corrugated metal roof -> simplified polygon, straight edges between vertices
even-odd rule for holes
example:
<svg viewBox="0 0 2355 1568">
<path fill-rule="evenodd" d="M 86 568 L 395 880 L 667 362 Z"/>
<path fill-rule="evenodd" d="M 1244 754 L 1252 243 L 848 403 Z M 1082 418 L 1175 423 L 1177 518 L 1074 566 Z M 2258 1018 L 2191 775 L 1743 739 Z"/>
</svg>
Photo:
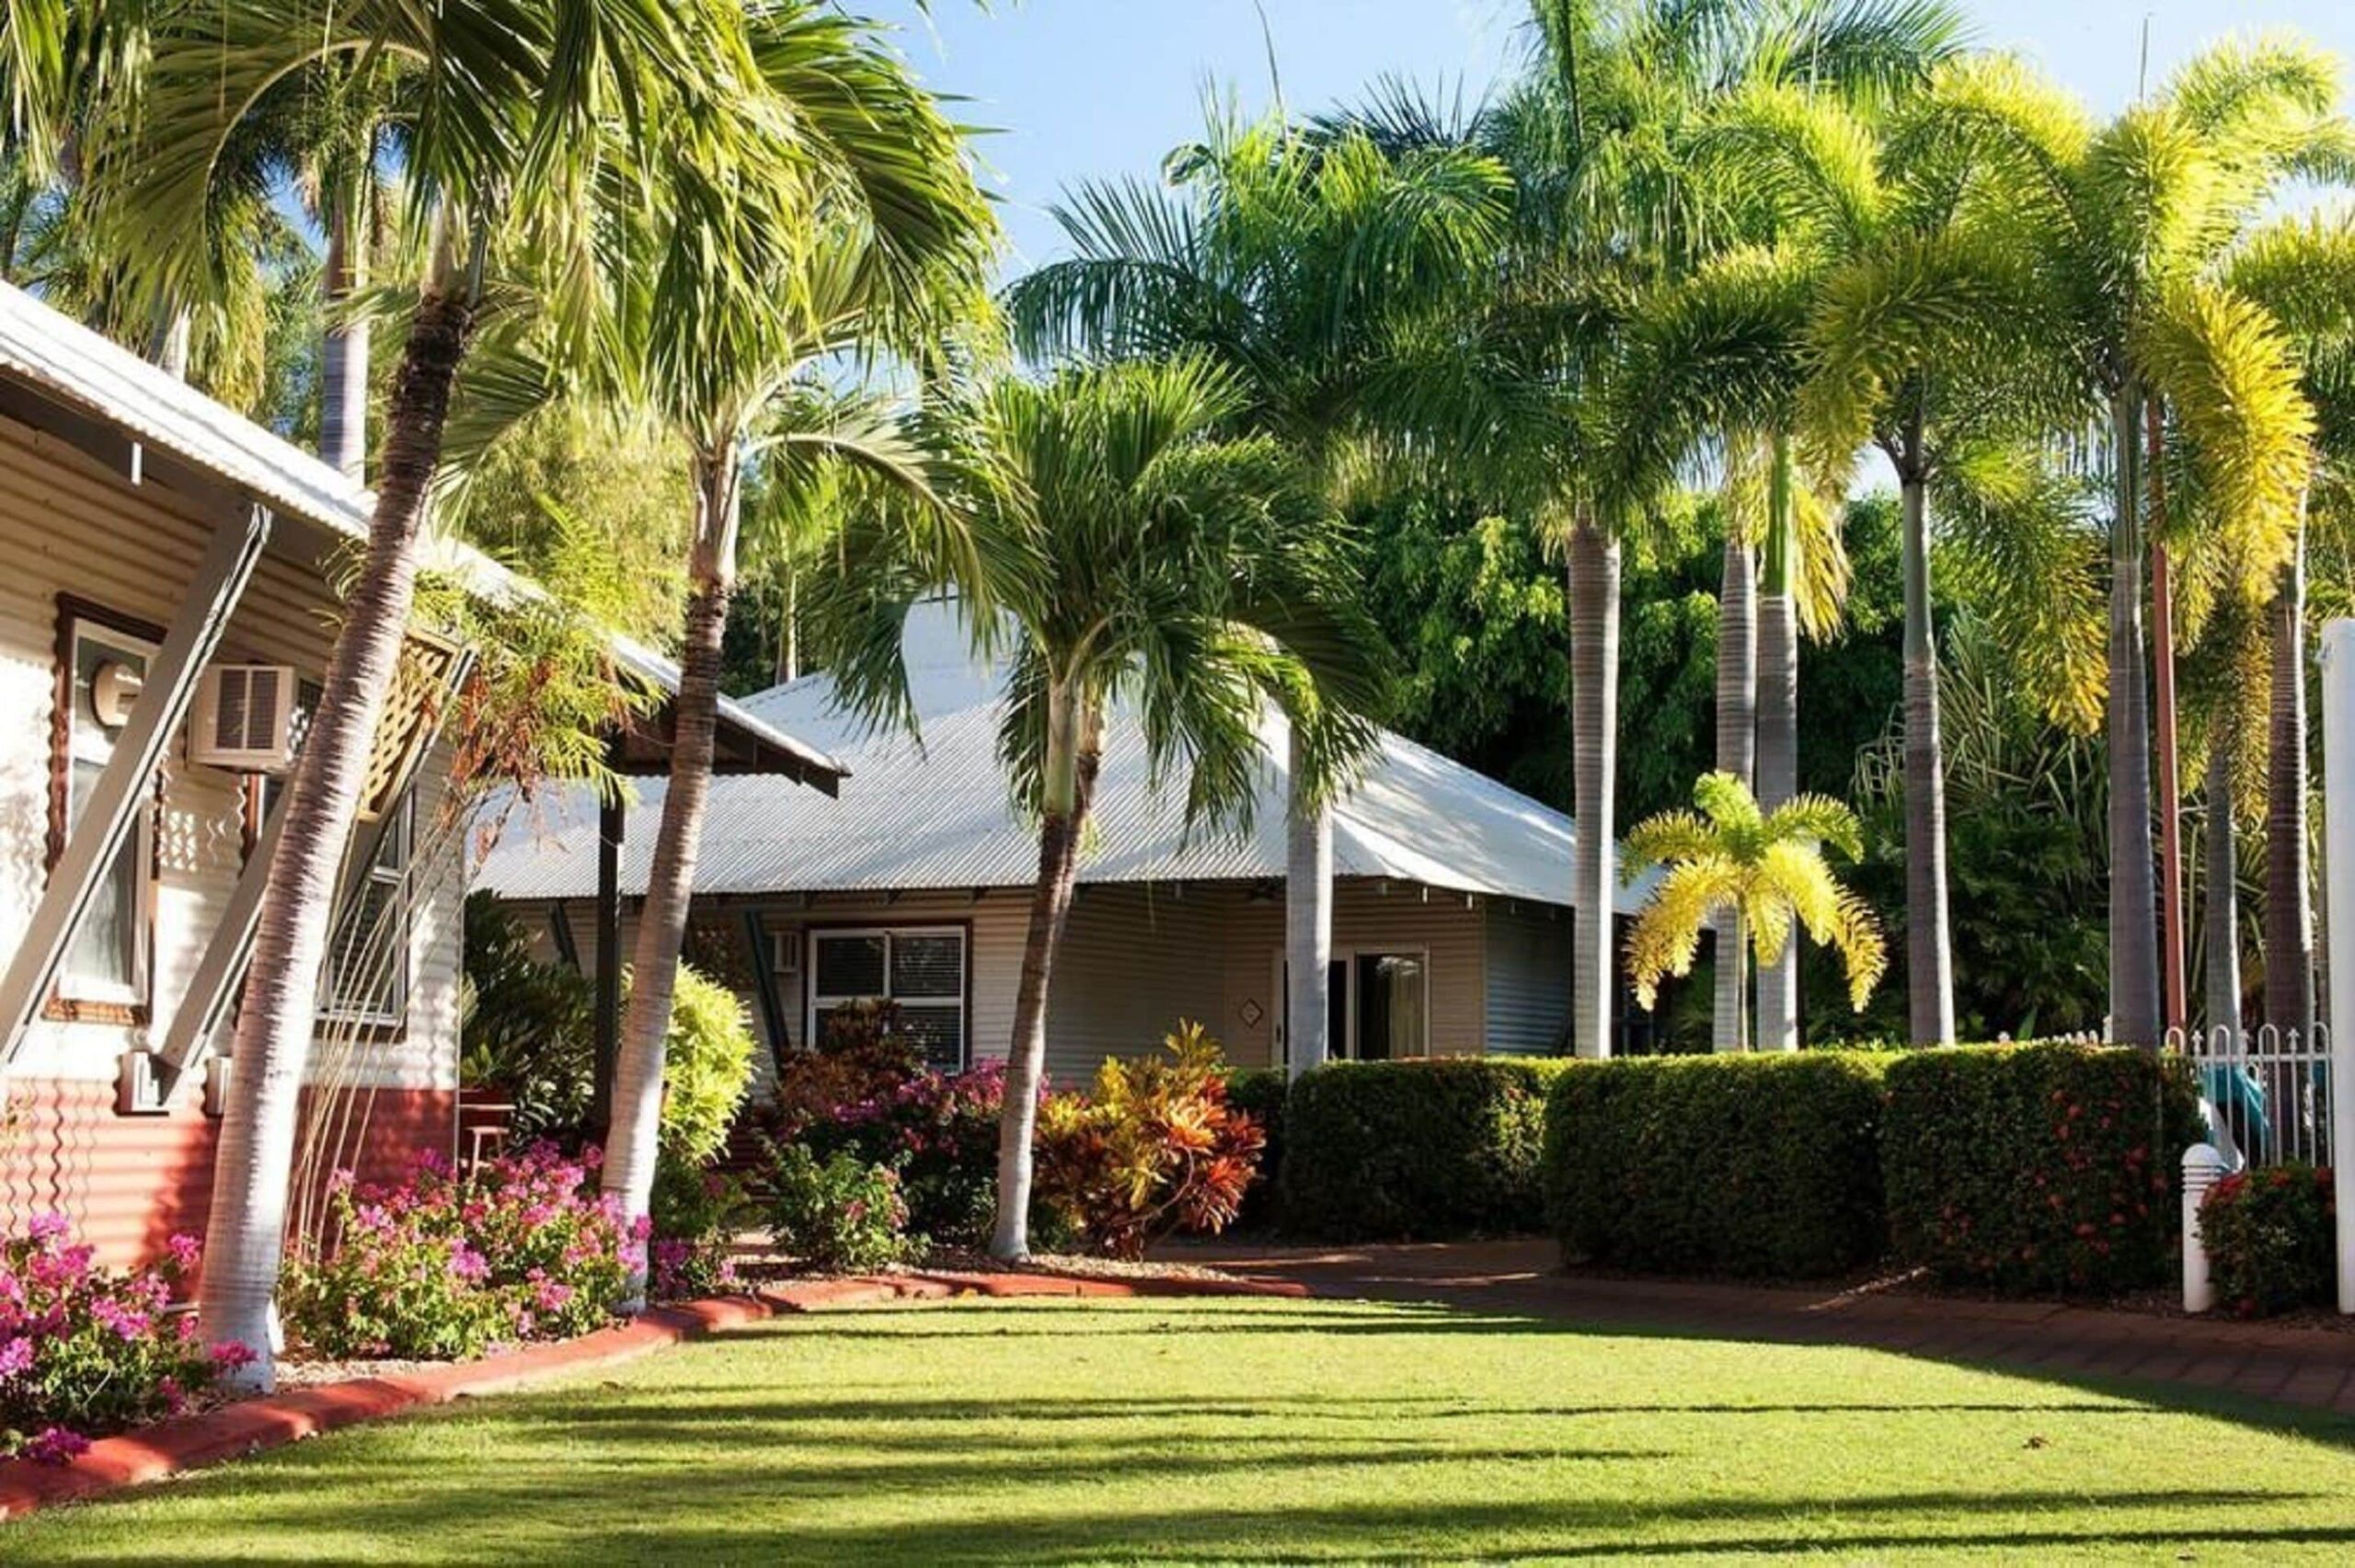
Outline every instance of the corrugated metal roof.
<svg viewBox="0 0 2355 1568">
<path fill-rule="evenodd" d="M 715 779 L 696 872 L 696 891 L 718 896 L 1027 886 L 1036 878 L 1036 830 L 1014 810 L 995 750 L 1002 672 L 974 661 L 952 606 L 926 605 L 911 616 L 905 648 L 922 737 L 870 735 L 835 705 L 830 682 L 817 676 L 746 699 L 752 711 L 843 755 L 853 769 L 838 800 L 827 801 L 759 776 Z M 1386 734 L 1361 779 L 1335 808 L 1335 875 L 1396 880 L 1463 892 L 1568 906 L 1574 828 L 1569 818 L 1404 738 Z M 1180 791 L 1153 787 L 1137 715 L 1125 706 L 1109 715 L 1083 882 L 1280 879 L 1285 873 L 1284 740 L 1281 717 L 1271 717 L 1251 827 L 1242 835 L 1187 838 Z M 514 898 L 586 898 L 595 892 L 595 805 L 584 794 L 558 792 L 509 811 L 475 885 Z M 644 890 L 665 786 L 646 782 L 627 817 L 621 885 L 633 896 Z M 1640 907 L 1641 887 L 1620 894 L 1623 913 Z"/>
<path fill-rule="evenodd" d="M 336 469 L 13 285 L 0 283 L 0 374 L 8 375 L 135 441 L 211 475 L 264 505 L 354 539 L 365 539 L 375 502 L 373 494 Z M 429 547 L 433 564 L 454 574 L 477 594 L 494 599 L 538 594 L 538 587 L 463 543 L 444 539 Z M 721 722 L 758 742 L 789 753 L 812 770 L 839 775 L 845 770 L 834 758 L 724 698 Z M 611 643 L 616 660 L 666 691 L 678 690 L 677 666 L 629 639 L 615 636 Z"/>
</svg>

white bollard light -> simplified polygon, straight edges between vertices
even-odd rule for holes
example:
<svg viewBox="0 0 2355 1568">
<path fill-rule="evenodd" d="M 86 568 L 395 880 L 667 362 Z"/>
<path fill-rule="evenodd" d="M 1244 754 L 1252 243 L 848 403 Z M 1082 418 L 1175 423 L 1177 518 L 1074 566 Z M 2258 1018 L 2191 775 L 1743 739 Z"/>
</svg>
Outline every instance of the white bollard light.
<svg viewBox="0 0 2355 1568">
<path fill-rule="evenodd" d="M 2217 1182 L 2229 1173 L 2229 1165 L 2221 1150 L 2204 1142 L 2188 1148 L 2182 1157 L 2182 1283 L 2184 1310 L 2188 1313 L 2202 1313 L 2213 1309 L 2214 1290 L 2208 1253 L 2200 1223 L 2200 1212 L 2203 1199 Z"/>
<path fill-rule="evenodd" d="M 2337 1260 L 2338 1308 L 2342 1314 L 2355 1315 L 2355 620 L 2338 619 L 2325 626 L 2320 644 L 2324 747 L 2326 904 L 2331 1048 L 2328 1086 L 2335 1197 L 2338 1215 Z"/>
</svg>

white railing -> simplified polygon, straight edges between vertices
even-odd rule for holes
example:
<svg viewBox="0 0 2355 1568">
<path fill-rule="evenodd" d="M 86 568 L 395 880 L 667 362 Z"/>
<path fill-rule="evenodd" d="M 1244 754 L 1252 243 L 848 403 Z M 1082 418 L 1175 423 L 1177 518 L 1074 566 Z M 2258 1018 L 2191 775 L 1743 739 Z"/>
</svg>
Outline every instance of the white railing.
<svg viewBox="0 0 2355 1568">
<path fill-rule="evenodd" d="M 2191 1059 L 2211 1141 L 2236 1168 L 2299 1162 L 2326 1166 L 2331 1161 L 2331 1060 L 2329 1027 L 2318 1023 L 2309 1036 L 2268 1025 L 2253 1030 L 2169 1030 L 2165 1045 Z"/>
</svg>

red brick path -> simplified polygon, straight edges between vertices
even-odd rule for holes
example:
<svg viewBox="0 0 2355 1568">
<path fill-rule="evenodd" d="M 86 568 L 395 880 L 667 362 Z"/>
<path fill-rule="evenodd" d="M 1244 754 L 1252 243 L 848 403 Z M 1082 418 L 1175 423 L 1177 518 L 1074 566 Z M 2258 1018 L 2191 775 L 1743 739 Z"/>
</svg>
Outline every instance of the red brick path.
<svg viewBox="0 0 2355 1568">
<path fill-rule="evenodd" d="M 1321 1249 L 1189 1243 L 1170 1250 L 1171 1257 L 1230 1269 L 1260 1279 L 1305 1285 L 1320 1295 L 1442 1303 L 1473 1310 L 1522 1313 L 1604 1325 L 1682 1330 L 1729 1339 L 1849 1345 L 2059 1377 L 2094 1377 L 2177 1385 L 2355 1415 L 2355 1333 L 2266 1325 L 2217 1318 L 2180 1318 L 2062 1305 L 1564 1275 L 1551 1240 L 1497 1242 L 1384 1245 Z"/>
</svg>

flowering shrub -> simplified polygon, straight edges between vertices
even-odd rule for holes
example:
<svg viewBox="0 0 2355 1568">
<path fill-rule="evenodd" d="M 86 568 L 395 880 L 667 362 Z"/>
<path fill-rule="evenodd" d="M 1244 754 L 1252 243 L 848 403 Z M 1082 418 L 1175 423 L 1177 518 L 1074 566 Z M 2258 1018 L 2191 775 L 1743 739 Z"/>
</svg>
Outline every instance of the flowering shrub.
<svg viewBox="0 0 2355 1568">
<path fill-rule="evenodd" d="M 2035 1045 L 1939 1049 L 1898 1056 L 1887 1069 L 1881 1151 L 1889 1219 L 1898 1256 L 1926 1266 L 1943 1282 L 2024 1294 L 2108 1294 L 2155 1285 L 2169 1275 L 2179 1244 L 2177 1156 L 2200 1135 L 2190 1076 L 2178 1059 L 2130 1049 Z"/>
<path fill-rule="evenodd" d="M 196 1242 L 184 1235 L 171 1238 L 166 1261 L 153 1269 L 122 1273 L 96 1269 L 89 1246 L 69 1242 L 70 1225 L 63 1216 L 34 1216 L 24 1234 L 0 1241 L 0 1453 L 60 1463 L 88 1448 L 88 1436 L 179 1413 L 212 1388 L 219 1376 L 252 1360 L 252 1352 L 241 1344 L 205 1345 L 193 1316 L 166 1310 L 197 1263 Z"/>
<path fill-rule="evenodd" d="M 910 1230 L 938 1243 L 975 1246 L 986 1239 L 994 1214 L 998 1128 L 1004 1096 L 1004 1062 L 992 1060 L 954 1075 L 926 1070 L 888 1033 L 870 1036 L 854 1030 L 836 1036 L 836 1046 L 796 1057 L 788 1065 L 770 1122 L 773 1145 L 802 1144 L 821 1159 L 844 1150 L 870 1164 L 890 1164 L 899 1171 Z"/>
<path fill-rule="evenodd" d="M 732 1253 L 732 1239 L 746 1216 L 747 1200 L 741 1184 L 723 1173 L 697 1168 L 666 1152 L 658 1162 L 650 1206 L 652 1228 L 649 1247 L 651 1295 L 664 1300 L 686 1299 L 735 1290 L 741 1283 Z"/>
<path fill-rule="evenodd" d="M 823 1272 L 866 1272 L 900 1261 L 909 1250 L 903 1231 L 908 1218 L 896 1173 L 890 1166 L 867 1162 L 847 1150 L 839 1150 L 822 1162 L 805 1146 L 795 1144 L 775 1150 L 769 1211 L 771 1233 L 777 1246 L 808 1269 Z"/>
<path fill-rule="evenodd" d="M 2331 1169 L 2294 1163 L 2231 1175 L 2217 1183 L 2201 1202 L 2200 1224 L 2218 1299 L 2243 1317 L 2261 1316 L 2328 1301 L 2335 1288 L 2335 1198 Z"/>
<path fill-rule="evenodd" d="M 616 1200 L 590 1191 L 595 1152 L 576 1162 L 544 1143 L 461 1177 L 438 1155 L 422 1156 L 412 1177 L 396 1185 L 354 1187 L 347 1172 L 336 1177 L 332 1249 L 324 1258 L 290 1262 L 281 1298 L 289 1333 L 324 1356 L 444 1359 L 475 1356 L 500 1339 L 565 1338 L 603 1325 L 622 1300 L 645 1240 L 645 1228 L 626 1226 Z"/>
<path fill-rule="evenodd" d="M 1215 1233 L 1233 1221 L 1256 1172 L 1263 1138 L 1258 1124 L 1227 1103 L 1226 1075 L 1219 1047 L 1198 1024 L 1183 1021 L 1164 1044 L 1168 1057 L 1103 1062 L 1089 1093 L 1050 1094 L 1040 1111 L 1038 1184 L 1043 1201 L 1062 1211 L 1096 1245 L 1115 1255 L 1134 1258 L 1155 1239 L 1177 1230 Z"/>
</svg>

